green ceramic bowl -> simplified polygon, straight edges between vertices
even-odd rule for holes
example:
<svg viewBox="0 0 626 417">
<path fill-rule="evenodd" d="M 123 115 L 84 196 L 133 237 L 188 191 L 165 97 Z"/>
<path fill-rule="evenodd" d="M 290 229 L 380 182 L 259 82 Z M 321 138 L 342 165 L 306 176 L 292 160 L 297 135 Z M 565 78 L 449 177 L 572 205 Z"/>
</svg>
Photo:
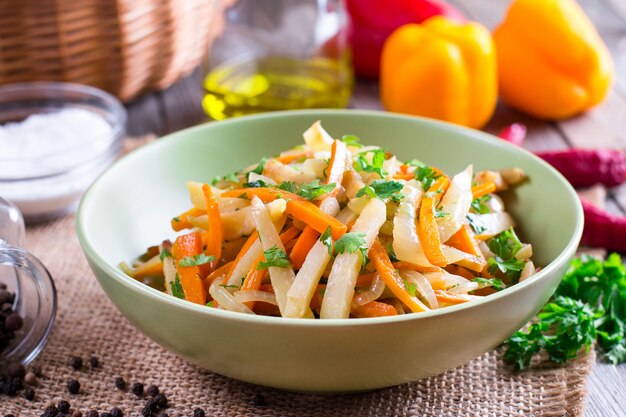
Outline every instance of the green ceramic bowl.
<svg viewBox="0 0 626 417">
<path fill-rule="evenodd" d="M 79 208 L 77 226 L 80 243 L 95 275 L 109 298 L 137 329 L 161 345 L 206 369 L 247 382 L 292 390 L 324 392 L 368 390 L 400 384 L 439 373 L 467 362 L 498 345 L 533 316 L 549 298 L 557 286 L 580 239 L 583 222 L 582 210 L 574 190 L 555 170 L 528 152 L 480 132 L 430 120 L 366 111 L 293 111 L 254 116 L 207 124 L 173 134 L 144 147 L 123 158 L 98 179 L 85 195 Z M 478 169 L 520 167 L 529 174 L 531 180 L 507 195 L 507 208 L 518 220 L 522 237 L 533 244 L 535 263 L 543 267 L 542 271 L 522 283 L 484 299 L 436 311 L 385 318 L 337 320 L 313 320 L 252 316 L 198 306 L 161 293 L 126 276 L 117 266 L 120 261 L 133 259 L 147 247 L 174 235 L 169 228 L 169 219 L 190 206 L 185 185 L 186 180 L 210 181 L 214 176 L 232 172 L 302 142 L 302 132 L 316 120 L 322 120 L 324 127 L 336 137 L 349 133 L 359 136 L 364 144 L 380 144 L 404 159 L 417 158 L 453 174 L 471 163 Z"/>
</svg>

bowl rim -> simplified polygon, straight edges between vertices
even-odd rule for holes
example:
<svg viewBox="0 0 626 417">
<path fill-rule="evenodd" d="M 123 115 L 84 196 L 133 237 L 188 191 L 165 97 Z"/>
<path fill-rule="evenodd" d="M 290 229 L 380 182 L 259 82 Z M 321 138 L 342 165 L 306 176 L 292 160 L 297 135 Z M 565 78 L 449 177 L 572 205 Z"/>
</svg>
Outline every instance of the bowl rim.
<svg viewBox="0 0 626 417">
<path fill-rule="evenodd" d="M 567 244 L 555 259 L 530 278 L 487 297 L 440 309 L 417 313 L 409 313 L 397 316 L 353 319 L 334 319 L 314 320 L 256 315 L 251 315 L 206 307 L 173 297 L 129 277 L 98 254 L 85 232 L 86 222 L 85 208 L 94 197 L 98 187 L 118 165 L 128 163 L 148 150 L 155 149 L 180 136 L 209 128 L 217 122 L 211 121 L 169 134 L 122 157 L 97 178 L 81 199 L 76 218 L 76 230 L 79 241 L 87 258 L 123 286 L 131 290 L 137 291 L 153 300 L 168 303 L 192 313 L 204 314 L 209 318 L 216 318 L 241 322 L 277 326 L 343 327 L 397 324 L 408 321 L 433 318 L 456 313 L 507 297 L 532 285 L 558 269 L 574 255 L 582 235 L 584 219 L 582 206 L 573 187 L 556 169 L 529 151 L 520 147 L 501 140 L 494 143 L 494 136 L 488 133 L 433 119 L 372 110 L 336 109 L 317 109 L 313 110 L 294 110 L 257 114 L 219 121 L 220 126 L 248 121 L 295 117 L 307 115 L 321 119 L 326 115 L 358 116 L 406 120 L 428 125 L 476 140 L 519 152 L 534 160 L 556 176 L 564 186 L 566 192 L 575 203 L 576 217 L 576 225 Z"/>
</svg>

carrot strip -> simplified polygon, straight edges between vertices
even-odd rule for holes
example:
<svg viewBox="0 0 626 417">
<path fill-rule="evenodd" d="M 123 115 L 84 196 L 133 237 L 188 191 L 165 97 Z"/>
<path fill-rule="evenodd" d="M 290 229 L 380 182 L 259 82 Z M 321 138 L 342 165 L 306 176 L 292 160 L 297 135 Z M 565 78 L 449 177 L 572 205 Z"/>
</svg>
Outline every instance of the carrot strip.
<svg viewBox="0 0 626 417">
<path fill-rule="evenodd" d="M 314 311 L 319 315 L 323 298 L 324 293 L 326 289 L 326 285 L 324 284 L 318 284 L 310 302 L 310 308 Z"/>
<path fill-rule="evenodd" d="M 206 203 L 209 227 L 207 232 L 207 239 L 205 253 L 208 256 L 214 256 L 215 260 L 209 263 L 209 271 L 214 270 L 218 264 L 222 254 L 222 247 L 224 239 L 224 232 L 218 204 L 213 194 L 209 185 L 203 184 L 202 189 Z"/>
<path fill-rule="evenodd" d="M 496 184 L 492 182 L 488 182 L 486 183 L 479 184 L 477 185 L 472 187 L 473 200 L 474 199 L 475 199 L 494 192 L 496 189 Z"/>
<path fill-rule="evenodd" d="M 386 251 L 376 238 L 368 252 L 368 257 L 371 263 L 381 276 L 387 286 L 396 297 L 408 307 L 411 311 L 416 312 L 428 311 L 429 309 L 415 297 L 410 295 L 407 291 L 401 277 L 392 264 Z"/>
<path fill-rule="evenodd" d="M 476 275 L 467 269 L 457 265 L 451 264 L 447 266 L 446 265 L 445 270 L 449 273 L 463 277 L 469 280 L 476 278 Z"/>
<path fill-rule="evenodd" d="M 227 274 L 224 282 L 229 282 L 230 279 L 236 266 L 244 255 L 245 255 L 250 248 L 258 238 L 258 232 L 254 231 L 248 238 L 235 258 L 231 264 Z"/>
<path fill-rule="evenodd" d="M 292 266 L 296 269 L 300 269 L 305 261 L 307 255 L 318 239 L 320 235 L 317 231 L 307 225 L 296 241 L 295 245 L 292 250 L 290 255 L 290 259 Z"/>
<path fill-rule="evenodd" d="M 171 219 L 171 226 L 174 231 L 180 231 L 186 229 L 192 228 L 194 226 L 189 222 L 189 217 L 196 217 L 200 215 L 204 214 L 204 211 L 195 207 L 193 207 L 185 212 Z"/>
<path fill-rule="evenodd" d="M 284 164 L 288 164 L 296 160 L 303 158 L 307 158 L 311 157 L 315 154 L 314 153 L 310 151 L 304 151 L 300 152 L 290 153 L 286 154 L 277 156 L 279 157 L 273 158 L 273 159 Z"/>
<path fill-rule="evenodd" d="M 447 291 L 443 290 L 435 290 L 435 295 L 437 299 L 440 303 L 453 304 L 461 304 L 470 301 L 483 298 L 482 297 L 468 294 L 459 294 L 451 293 Z"/>
<path fill-rule="evenodd" d="M 257 268 L 259 263 L 265 260 L 263 253 L 255 260 L 252 267 L 246 276 L 241 286 L 241 290 L 256 290 L 260 289 L 264 278 L 267 273 L 267 269 L 263 270 L 258 270 Z M 255 302 L 253 301 L 244 303 L 251 309 L 254 309 Z"/>
<path fill-rule="evenodd" d="M 217 268 L 208 275 L 204 280 L 204 285 L 206 290 L 208 291 L 208 289 L 215 279 L 227 273 L 232 266 L 233 262 L 234 261 L 231 261 Z"/>
<path fill-rule="evenodd" d="M 263 302 L 254 303 L 254 311 L 256 314 L 274 316 L 280 316 L 280 312 L 278 306 L 268 303 Z M 258 290 L 269 293 L 274 293 L 274 290 L 271 284 L 263 284 Z"/>
<path fill-rule="evenodd" d="M 347 147 L 345 143 L 335 139 L 331 148 L 331 156 L 328 167 L 326 182 L 328 184 L 334 183 L 336 186 L 331 195 L 336 195 L 339 191 L 339 186 L 341 184 L 346 167 L 347 151 Z"/>
<path fill-rule="evenodd" d="M 438 227 L 435 216 L 434 210 L 445 189 L 449 183 L 447 177 L 442 176 L 434 182 L 425 195 L 420 208 L 419 214 L 418 235 L 424 249 L 424 252 L 428 260 L 434 265 L 443 267 L 447 265 L 448 261 L 442 252 L 441 243 L 439 237 Z"/>
<path fill-rule="evenodd" d="M 393 175 L 393 179 L 400 179 L 407 180 L 407 181 L 412 179 L 416 177 L 415 176 L 413 173 L 397 173 Z"/>
<path fill-rule="evenodd" d="M 291 226 L 282 233 L 279 236 L 283 245 L 298 237 L 298 236 L 301 232 L 301 230 L 294 226 Z"/>
<path fill-rule="evenodd" d="M 337 240 L 346 233 L 347 227 L 337 219 L 324 212 L 318 207 L 316 205 L 305 200 L 292 200 L 287 201 L 286 212 L 295 218 L 301 220 L 321 234 L 330 226 L 333 240 Z"/>
<path fill-rule="evenodd" d="M 293 193 L 276 188 L 256 187 L 258 188 L 245 188 L 226 191 L 220 195 L 223 197 L 235 197 L 251 199 L 255 195 L 265 203 L 267 203 L 275 200 L 281 198 L 288 200 L 293 200 L 308 201 L 303 198 Z"/>
<path fill-rule="evenodd" d="M 370 286 L 372 282 L 378 274 L 379 273 L 373 272 L 372 273 L 362 274 L 358 275 L 357 278 L 356 282 L 355 287 L 368 287 Z"/>
<path fill-rule="evenodd" d="M 463 224 L 463 226 L 453 235 L 449 238 L 446 244 L 467 253 L 477 256 L 482 257 L 482 253 L 480 250 L 472 232 L 467 224 Z"/>
<path fill-rule="evenodd" d="M 199 266 L 180 266 L 179 264 L 182 259 L 202 253 L 202 240 L 200 232 L 192 232 L 192 233 L 180 236 L 176 240 L 172 248 L 172 256 L 175 262 L 176 269 L 186 300 L 202 305 L 206 305 L 206 291 L 200 274 L 200 270 Z"/>
<path fill-rule="evenodd" d="M 398 314 L 396 309 L 392 305 L 381 302 L 375 301 L 370 302 L 360 306 L 354 307 L 351 310 L 351 315 L 357 318 L 366 318 L 373 317 L 392 316 Z"/>
<path fill-rule="evenodd" d="M 415 264 L 410 262 L 402 261 L 397 261 L 399 262 L 394 262 L 392 263 L 395 268 L 400 270 L 405 269 L 412 270 L 420 272 L 436 272 L 440 270 L 438 267 L 426 267 Z"/>
<path fill-rule="evenodd" d="M 142 278 L 146 276 L 154 276 L 163 275 L 163 264 L 158 255 L 134 269 L 133 274 L 133 279 Z"/>
</svg>

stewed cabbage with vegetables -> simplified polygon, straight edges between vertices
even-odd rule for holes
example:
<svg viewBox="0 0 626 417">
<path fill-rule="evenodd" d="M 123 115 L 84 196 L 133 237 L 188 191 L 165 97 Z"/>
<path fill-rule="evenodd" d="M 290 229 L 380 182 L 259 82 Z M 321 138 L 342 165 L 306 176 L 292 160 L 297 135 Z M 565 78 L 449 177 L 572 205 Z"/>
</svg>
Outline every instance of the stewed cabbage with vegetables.
<svg viewBox="0 0 626 417">
<path fill-rule="evenodd" d="M 120 265 L 128 275 L 178 298 L 204 306 L 249 314 L 326 319 L 376 317 L 428 311 L 479 299 L 526 279 L 535 273 L 531 245 L 520 241 L 514 229 L 515 224 L 497 193 L 524 180 L 526 175 L 519 169 L 474 172 L 472 165 L 453 176 L 417 160 L 404 162 L 380 147 L 363 145 L 357 137 L 349 134 L 334 140 L 317 121 L 303 134 L 305 144 L 208 183 L 187 182 L 192 208 L 171 218 L 171 226 L 180 236 L 150 248 L 132 266 Z"/>
</svg>

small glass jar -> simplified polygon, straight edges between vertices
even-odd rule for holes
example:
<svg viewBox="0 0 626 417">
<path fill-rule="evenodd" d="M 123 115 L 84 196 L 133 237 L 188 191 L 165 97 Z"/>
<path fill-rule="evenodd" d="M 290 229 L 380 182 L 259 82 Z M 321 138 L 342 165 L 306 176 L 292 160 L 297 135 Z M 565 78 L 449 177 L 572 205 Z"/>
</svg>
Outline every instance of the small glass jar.
<svg viewBox="0 0 626 417">
<path fill-rule="evenodd" d="M 12 311 L 22 317 L 23 323 L 20 329 L 16 331 L 13 338 L 5 341 L 8 345 L 0 344 L 0 369 L 12 363 L 20 363 L 26 365 L 33 361 L 42 350 L 52 330 L 55 320 L 57 302 L 55 286 L 51 276 L 42 263 L 35 257 L 21 248 L 24 238 L 24 221 L 18 209 L 6 200 L 0 198 L 0 283 L 4 284 L 0 290 L 15 294 L 10 302 Z"/>
<path fill-rule="evenodd" d="M 353 85 L 353 76 L 348 41 L 349 19 L 343 0 L 237 0 L 227 14 L 227 24 L 224 32 L 212 47 L 208 61 L 204 82 L 205 94 L 202 104 L 206 113 L 215 120 L 265 111 L 312 108 L 342 108 L 348 105 Z"/>
<path fill-rule="evenodd" d="M 116 98 L 99 89 L 83 85 L 53 82 L 35 82 L 0 86 L 0 144 L 4 150 L 0 154 L 0 196 L 16 204 L 28 222 L 46 220 L 66 213 L 75 209 L 82 194 L 101 172 L 109 166 L 120 153 L 126 125 L 126 110 Z M 15 128 L 30 121 L 30 125 L 25 139 L 16 136 Z M 53 123 L 53 116 L 66 111 L 64 120 Z M 62 139 L 68 139 L 68 134 L 72 140 L 64 144 Z M 73 111 L 72 116 L 68 115 L 67 110 Z"/>
</svg>

